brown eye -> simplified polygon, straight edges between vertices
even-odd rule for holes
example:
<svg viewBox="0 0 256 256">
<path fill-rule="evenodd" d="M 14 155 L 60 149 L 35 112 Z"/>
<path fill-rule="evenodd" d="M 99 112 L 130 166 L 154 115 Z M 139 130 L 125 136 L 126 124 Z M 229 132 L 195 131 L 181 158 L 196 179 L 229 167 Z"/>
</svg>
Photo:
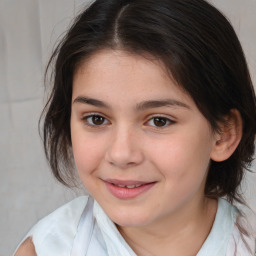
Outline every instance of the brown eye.
<svg viewBox="0 0 256 256">
<path fill-rule="evenodd" d="M 154 117 L 149 120 L 148 119 L 147 125 L 157 128 L 164 128 L 169 126 L 170 125 L 175 123 L 176 122 L 168 118 L 159 116 L 155 116 L 157 117 Z"/>
<path fill-rule="evenodd" d="M 88 125 L 93 126 L 99 126 L 107 124 L 109 122 L 106 120 L 107 119 L 99 115 L 89 115 L 91 116 L 87 116 L 82 119 L 85 120 Z"/>
<path fill-rule="evenodd" d="M 153 117 L 153 122 L 155 126 L 160 127 L 162 127 L 166 125 L 168 121 L 166 118 L 158 117 L 154 118 Z"/>
<path fill-rule="evenodd" d="M 104 122 L 105 120 L 106 119 L 101 116 L 92 116 L 92 120 L 93 124 L 98 125 L 102 125 Z"/>
</svg>

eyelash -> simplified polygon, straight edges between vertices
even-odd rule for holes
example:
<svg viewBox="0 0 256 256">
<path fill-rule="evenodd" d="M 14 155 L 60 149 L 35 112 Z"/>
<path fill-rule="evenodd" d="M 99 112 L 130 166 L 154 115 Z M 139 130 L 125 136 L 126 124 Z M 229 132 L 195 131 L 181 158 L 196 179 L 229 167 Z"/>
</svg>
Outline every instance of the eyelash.
<svg viewBox="0 0 256 256">
<path fill-rule="evenodd" d="M 162 122 L 163 120 L 163 126 L 158 126 L 154 123 L 154 125 L 149 125 L 156 129 L 162 129 L 166 128 L 171 125 L 175 123 L 175 121 L 171 119 L 164 116 L 158 115 L 154 116 L 152 116 L 148 119 L 146 123 L 154 122 L 156 122 L 158 118 L 158 121 Z"/>
<path fill-rule="evenodd" d="M 106 125 L 105 121 L 107 121 L 109 123 L 107 120 L 107 118 L 106 118 L 100 114 L 96 113 L 92 113 L 88 115 L 82 117 L 82 119 L 84 122 L 84 124 L 90 127 L 95 128 L 101 128 L 101 127 Z M 95 117 L 96 118 L 101 118 L 103 119 L 103 123 L 101 124 L 97 124 L 93 123 L 92 119 L 90 123 L 89 119 L 91 118 L 91 119 Z"/>
<path fill-rule="evenodd" d="M 100 128 L 106 125 L 110 124 L 110 122 L 105 117 L 100 114 L 96 113 L 92 113 L 88 115 L 82 117 L 82 119 L 87 126 L 94 128 Z M 149 125 L 156 129 L 163 129 L 175 123 L 176 122 L 171 119 L 164 116 L 158 115 L 156 116 L 152 116 L 143 124 L 149 124 L 150 122 L 154 122 L 154 123 L 154 124 Z M 100 118 L 103 123 L 97 124 L 96 125 L 92 119 L 92 118 Z M 156 122 L 158 122 L 159 121 L 163 123 L 163 126 L 157 126 L 155 123 Z M 89 122 L 90 117 L 91 119 Z"/>
</svg>

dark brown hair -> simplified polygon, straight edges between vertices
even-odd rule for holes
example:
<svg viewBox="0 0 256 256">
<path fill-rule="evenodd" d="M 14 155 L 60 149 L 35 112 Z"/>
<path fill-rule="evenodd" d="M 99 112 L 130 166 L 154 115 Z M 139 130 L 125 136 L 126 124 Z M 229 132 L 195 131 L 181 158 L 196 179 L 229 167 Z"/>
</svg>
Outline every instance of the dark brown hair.
<svg viewBox="0 0 256 256">
<path fill-rule="evenodd" d="M 70 128 L 70 119 L 73 75 L 80 63 L 98 51 L 104 48 L 125 50 L 129 52 L 142 55 L 149 54 L 162 61 L 177 83 L 193 98 L 198 108 L 211 125 L 214 131 L 218 131 L 218 124 L 224 121 L 224 116 L 228 115 L 231 109 L 236 109 L 240 112 L 243 122 L 243 135 L 240 143 L 236 150 L 230 158 L 222 162 L 211 162 L 205 189 L 205 194 L 210 197 L 219 197 L 226 196 L 230 202 L 243 199 L 238 189 L 246 169 L 250 167 L 254 151 L 254 144 L 256 128 L 256 108 L 255 95 L 244 55 L 238 39 L 232 27 L 225 17 L 215 8 L 203 0 L 96 0 L 93 4 L 79 15 L 63 39 L 56 48 L 50 60 L 47 70 L 53 64 L 53 86 L 49 100 L 44 110 L 43 138 L 46 155 L 55 176 L 61 183 L 68 184 L 68 180 L 74 168 L 71 145 Z"/>
</svg>

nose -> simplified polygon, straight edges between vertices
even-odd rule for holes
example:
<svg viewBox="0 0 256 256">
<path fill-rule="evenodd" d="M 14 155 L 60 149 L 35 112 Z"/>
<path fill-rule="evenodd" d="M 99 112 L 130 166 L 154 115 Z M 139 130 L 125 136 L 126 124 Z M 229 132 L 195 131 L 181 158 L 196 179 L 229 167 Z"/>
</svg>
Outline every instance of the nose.
<svg viewBox="0 0 256 256">
<path fill-rule="evenodd" d="M 139 137 L 134 130 L 132 133 L 131 129 L 125 128 L 120 128 L 119 131 L 114 132 L 110 141 L 109 146 L 106 151 L 105 158 L 105 160 L 111 164 L 112 165 L 124 169 L 129 167 L 138 165 L 143 162 L 144 158 L 144 157 Z"/>
</svg>

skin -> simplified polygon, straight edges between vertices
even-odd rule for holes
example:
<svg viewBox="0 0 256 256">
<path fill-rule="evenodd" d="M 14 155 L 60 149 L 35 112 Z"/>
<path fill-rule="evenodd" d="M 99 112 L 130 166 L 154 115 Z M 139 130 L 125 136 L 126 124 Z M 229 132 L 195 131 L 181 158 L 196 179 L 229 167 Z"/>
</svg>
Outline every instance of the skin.
<svg viewBox="0 0 256 256">
<path fill-rule="evenodd" d="M 30 237 L 26 239 L 19 248 L 15 254 L 15 256 L 37 256 L 33 242 L 31 237 Z"/>
<path fill-rule="evenodd" d="M 204 190 L 206 178 L 211 156 L 215 150 L 216 141 L 218 140 L 207 121 L 197 108 L 192 98 L 179 87 L 174 82 L 166 73 L 163 66 L 160 62 L 121 51 L 104 50 L 94 55 L 79 68 L 74 76 L 73 87 L 71 122 L 71 136 L 74 156 L 79 175 L 84 185 L 101 206 L 107 214 L 115 223 L 126 240 L 138 255 L 195 255 L 202 245 L 210 231 L 216 212 L 216 201 L 204 197 Z M 126 200 L 117 198 L 111 194 L 104 183 L 105 179 L 136 180 L 148 182 L 155 182 L 154 186 L 144 193 L 135 198 Z M 175 104 L 159 106 L 145 105 L 141 107 L 145 101 L 165 101 L 172 100 Z M 161 117 L 165 123 L 163 127 L 159 127 L 154 123 L 156 117 Z M 92 115 L 100 116 L 102 123 L 98 125 L 92 120 Z M 102 104 L 96 104 L 88 99 L 95 99 Z M 183 241 L 188 241 L 186 247 Z"/>
<path fill-rule="evenodd" d="M 217 211 L 217 201 L 204 197 L 204 190 L 210 159 L 217 161 L 222 161 L 230 157 L 238 145 L 242 135 L 242 121 L 238 110 L 231 110 L 230 115 L 226 117 L 229 126 L 220 124 L 221 133 L 217 134 L 213 132 L 208 122 L 197 108 L 191 97 L 187 94 L 168 76 L 162 63 L 152 58 L 147 58 L 122 51 L 103 50 L 95 54 L 78 68 L 73 81 L 73 86 L 71 111 L 71 136 L 74 156 L 79 175 L 84 185 L 116 225 L 122 235 L 137 255 L 144 256 L 175 256 L 179 255 L 186 256 L 196 255 L 210 232 Z M 155 183 L 150 189 L 134 198 L 128 199 L 115 198 L 106 187 L 105 179 L 134 180 Z M 28 238 L 20 247 L 15 255 L 19 256 L 36 255 L 32 239 Z"/>
</svg>

